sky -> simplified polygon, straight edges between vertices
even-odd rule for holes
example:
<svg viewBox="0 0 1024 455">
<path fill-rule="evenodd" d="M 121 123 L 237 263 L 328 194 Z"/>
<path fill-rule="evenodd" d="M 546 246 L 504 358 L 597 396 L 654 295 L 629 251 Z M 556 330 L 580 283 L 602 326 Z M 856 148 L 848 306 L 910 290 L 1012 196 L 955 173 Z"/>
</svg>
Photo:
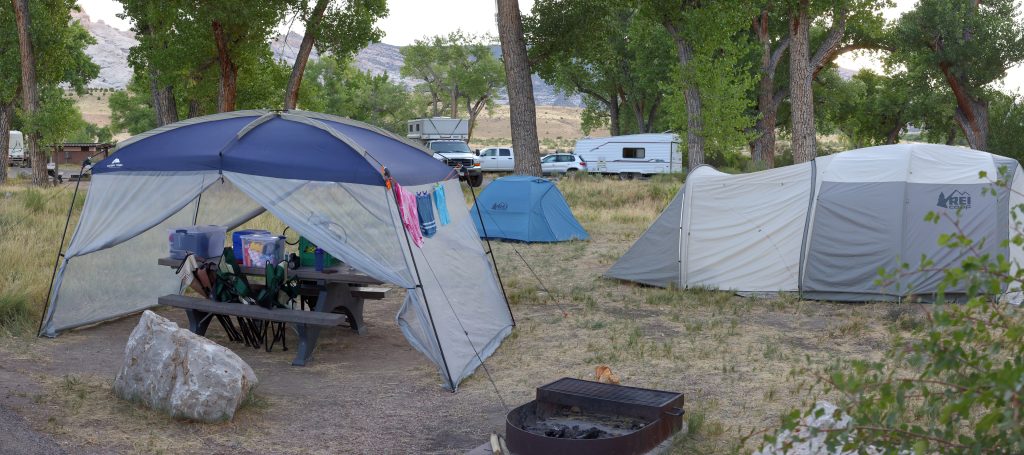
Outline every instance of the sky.
<svg viewBox="0 0 1024 455">
<path fill-rule="evenodd" d="M 378 23 L 385 34 L 383 42 L 394 45 L 407 45 L 422 37 L 446 34 L 460 29 L 465 32 L 476 35 L 488 34 L 497 37 L 495 18 L 495 2 L 490 0 L 388 0 L 390 15 Z M 123 10 L 115 0 L 78 0 L 80 4 L 93 20 L 101 20 L 119 29 L 127 30 L 131 24 L 115 16 Z M 881 72 L 881 64 L 877 54 L 862 52 L 840 56 L 836 62 L 842 67 L 854 70 L 869 68 Z M 1002 86 L 1007 90 L 1024 94 L 1024 64 L 1010 70 Z M 887 19 L 895 19 L 912 8 L 917 0 L 896 0 L 895 5 L 882 12 Z M 525 13 L 533 6 L 533 0 L 519 0 L 520 9 Z M 292 24 L 290 30 L 301 33 L 303 29 L 297 24 Z M 278 28 L 283 32 L 289 30 L 287 23 Z"/>
</svg>

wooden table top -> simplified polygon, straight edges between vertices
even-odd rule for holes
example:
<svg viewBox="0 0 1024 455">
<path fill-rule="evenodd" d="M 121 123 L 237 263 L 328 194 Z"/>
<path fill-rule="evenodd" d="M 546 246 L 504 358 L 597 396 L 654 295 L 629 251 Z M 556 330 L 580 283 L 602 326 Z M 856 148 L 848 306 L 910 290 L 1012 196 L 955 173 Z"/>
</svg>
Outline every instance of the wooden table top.
<svg viewBox="0 0 1024 455">
<path fill-rule="evenodd" d="M 312 267 L 301 267 L 297 269 L 287 269 L 286 272 L 288 277 L 295 277 L 301 280 L 321 280 L 325 282 L 353 283 L 358 284 L 382 284 L 382 282 L 346 264 L 340 264 L 325 269 L 323 272 L 318 272 Z M 162 266 L 177 268 L 181 266 L 183 260 L 168 257 L 158 258 L 157 263 Z M 264 268 L 240 266 L 242 273 L 249 275 L 262 276 L 266 273 Z"/>
</svg>

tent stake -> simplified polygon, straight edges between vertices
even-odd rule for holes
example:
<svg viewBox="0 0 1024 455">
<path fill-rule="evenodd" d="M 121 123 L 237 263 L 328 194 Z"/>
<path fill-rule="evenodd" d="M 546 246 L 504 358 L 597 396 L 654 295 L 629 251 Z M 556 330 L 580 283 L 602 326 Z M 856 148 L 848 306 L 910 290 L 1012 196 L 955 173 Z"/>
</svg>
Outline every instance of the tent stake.
<svg viewBox="0 0 1024 455">
<path fill-rule="evenodd" d="M 481 226 L 488 249 L 487 254 L 490 256 L 494 270 L 504 297 L 509 314 L 512 321 L 512 327 L 516 326 L 514 315 L 511 309 L 509 300 L 506 293 L 497 263 L 489 237 L 486 231 L 486 226 L 482 217 L 482 213 L 477 204 L 477 199 L 475 189 L 467 182 L 472 194 L 475 210 Z"/>
<path fill-rule="evenodd" d="M 65 224 L 52 273 L 44 308 L 42 313 L 37 331 L 37 337 L 42 335 L 40 334 L 50 306 L 50 299 L 52 295 L 52 289 L 63 252 L 63 248 L 66 238 L 67 231 L 70 223 L 70 220 L 81 182 L 83 180 L 86 166 L 91 164 L 91 160 L 87 158 L 82 164 L 69 206 Z M 55 170 L 57 173 L 59 170 Z"/>
</svg>

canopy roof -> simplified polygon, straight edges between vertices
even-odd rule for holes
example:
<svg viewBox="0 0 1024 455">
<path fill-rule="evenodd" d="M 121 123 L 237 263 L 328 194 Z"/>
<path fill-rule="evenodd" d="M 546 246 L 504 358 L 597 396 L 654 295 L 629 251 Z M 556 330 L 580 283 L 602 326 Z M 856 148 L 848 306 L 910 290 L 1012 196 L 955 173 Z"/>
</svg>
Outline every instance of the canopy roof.
<svg viewBox="0 0 1024 455">
<path fill-rule="evenodd" d="M 440 181 L 453 176 L 451 169 L 420 146 L 373 126 L 332 115 L 303 111 L 247 110 L 210 115 L 174 123 L 133 137 L 119 144 L 113 155 L 94 166 L 93 173 L 98 174 L 134 171 L 226 171 L 259 176 L 320 181 L 384 185 L 383 166 L 401 185 L 416 185 Z"/>
</svg>

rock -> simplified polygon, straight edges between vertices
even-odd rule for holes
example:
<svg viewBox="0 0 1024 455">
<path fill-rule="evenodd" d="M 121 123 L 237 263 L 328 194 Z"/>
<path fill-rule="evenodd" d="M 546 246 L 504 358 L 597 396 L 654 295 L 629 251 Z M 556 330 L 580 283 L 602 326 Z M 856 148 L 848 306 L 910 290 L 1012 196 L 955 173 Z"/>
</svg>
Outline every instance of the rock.
<svg viewBox="0 0 1024 455">
<path fill-rule="evenodd" d="M 164 411 L 174 417 L 206 422 L 229 421 L 250 391 L 256 387 L 258 381 L 251 367 L 230 350 L 180 327 L 173 322 L 150 311 L 145 311 L 130 336 L 125 349 L 124 363 L 114 382 L 114 391 L 120 398 L 143 403 L 152 408 Z"/>
<path fill-rule="evenodd" d="M 825 442 L 826 434 L 822 432 L 812 437 L 810 429 L 839 429 L 846 428 L 852 421 L 851 417 L 845 413 L 840 413 L 838 420 L 833 417 L 837 408 L 834 404 L 824 401 L 816 402 L 815 412 L 805 416 L 795 431 L 795 435 L 787 430 L 779 434 L 775 446 L 768 445 L 752 455 L 853 455 L 864 453 L 870 455 L 879 455 L 884 453 L 875 447 L 868 446 L 862 451 L 844 451 L 837 449 L 830 451 Z M 824 411 L 822 417 L 815 417 L 814 413 L 820 409 Z M 791 441 L 793 446 L 787 450 L 783 448 Z"/>
</svg>

